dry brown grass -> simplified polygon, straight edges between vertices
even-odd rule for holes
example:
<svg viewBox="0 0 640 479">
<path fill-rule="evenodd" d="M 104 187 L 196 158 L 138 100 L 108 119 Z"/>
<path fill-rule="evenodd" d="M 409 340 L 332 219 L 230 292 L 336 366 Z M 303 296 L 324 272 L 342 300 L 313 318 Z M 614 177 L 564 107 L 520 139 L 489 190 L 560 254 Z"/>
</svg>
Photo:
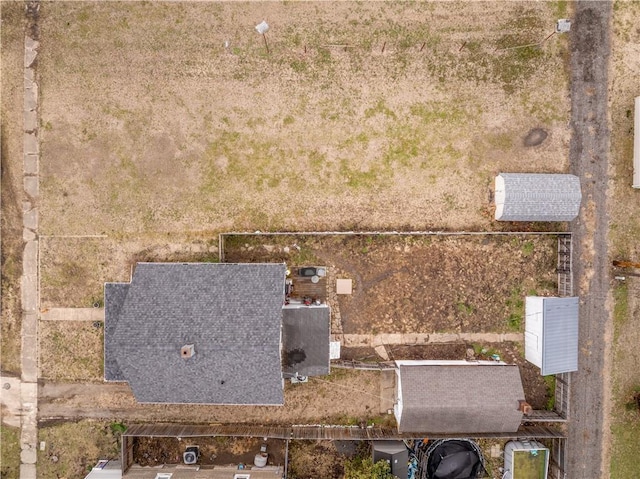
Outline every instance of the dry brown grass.
<svg viewBox="0 0 640 479">
<path fill-rule="evenodd" d="M 20 276 L 22 272 L 22 209 L 23 191 L 22 172 L 23 164 L 22 149 L 23 135 L 22 131 L 23 89 L 23 65 L 24 5 L 20 3 L 3 2 L 0 8 L 3 26 L 0 30 L 1 94 L 2 100 L 0 109 L 2 129 L 0 135 L 2 140 L 0 156 L 2 164 L 1 197 L 2 209 L 0 227 L 0 235 L 2 239 L 1 310 L 1 330 L 0 361 L 3 371 L 19 373 L 21 369 L 20 359 L 21 343 L 21 315 Z"/>
<path fill-rule="evenodd" d="M 567 52 L 566 37 L 555 36 L 541 48 L 500 49 L 541 40 L 555 27 L 556 7 L 545 2 L 447 3 L 166 3 L 91 4 L 76 2 L 47 4 L 41 11 L 42 49 L 39 66 L 42 80 L 42 232 L 49 234 L 104 233 L 110 234 L 241 229 L 292 229 L 447 228 L 462 229 L 495 227 L 487 213 L 489 186 L 496 171 L 565 171 L 566 166 L 568 94 L 564 60 Z M 532 127 L 546 128 L 550 137 L 538 148 L 524 148 L 521 140 Z M 253 26 L 264 18 L 271 24 L 269 56 Z"/>
<path fill-rule="evenodd" d="M 112 430 L 109 422 L 81 421 L 79 422 L 66 422 L 40 426 L 38 433 L 38 439 L 45 442 L 45 451 L 38 450 L 37 477 L 43 479 L 76 478 L 84 477 L 93 466 L 101 459 L 119 459 L 119 448 L 117 436 Z"/>
<path fill-rule="evenodd" d="M 635 22 L 640 14 L 640 3 L 617 1 L 614 6 L 612 69 L 609 75 L 612 95 L 611 110 L 611 143 L 612 149 L 610 170 L 612 190 L 610 194 L 610 239 L 612 259 L 640 262 L 640 192 L 631 188 L 633 165 L 633 136 L 640 132 L 633 132 L 634 110 L 634 97 L 639 95 L 637 78 L 640 71 L 640 33 Z M 627 276 L 626 284 L 616 284 L 614 291 L 614 337 L 613 352 L 611 429 L 613 434 L 613 445 L 611 449 L 611 478 L 618 479 L 637 476 L 637 458 L 640 453 L 640 448 L 637 438 L 640 431 L 640 416 L 635 408 L 631 405 L 634 391 L 640 384 L 638 345 L 640 341 L 640 282 L 634 276 Z M 626 275 L 621 271 L 615 272 L 620 275 Z"/>
<path fill-rule="evenodd" d="M 69 321 L 39 321 L 40 376 L 48 380 L 65 381 L 103 381 L 103 327 L 94 327 L 93 322 Z"/>
</svg>

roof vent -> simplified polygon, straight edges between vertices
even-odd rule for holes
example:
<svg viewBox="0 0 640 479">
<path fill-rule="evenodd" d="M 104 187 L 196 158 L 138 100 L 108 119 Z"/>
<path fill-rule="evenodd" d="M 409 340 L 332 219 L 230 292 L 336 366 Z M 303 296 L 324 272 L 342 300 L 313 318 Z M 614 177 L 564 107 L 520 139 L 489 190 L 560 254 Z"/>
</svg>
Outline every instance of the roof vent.
<svg viewBox="0 0 640 479">
<path fill-rule="evenodd" d="M 193 343 L 189 345 L 186 345 L 181 348 L 181 357 L 186 359 L 189 358 L 193 357 L 195 355 L 195 351 Z"/>
</svg>

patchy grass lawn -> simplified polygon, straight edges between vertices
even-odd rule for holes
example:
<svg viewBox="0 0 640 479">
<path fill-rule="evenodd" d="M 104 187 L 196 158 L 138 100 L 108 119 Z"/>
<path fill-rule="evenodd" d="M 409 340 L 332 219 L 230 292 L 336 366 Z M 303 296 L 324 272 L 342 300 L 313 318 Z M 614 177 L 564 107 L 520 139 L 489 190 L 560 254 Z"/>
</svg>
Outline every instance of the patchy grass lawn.
<svg viewBox="0 0 640 479">
<path fill-rule="evenodd" d="M 60 381 L 103 381 L 104 345 L 102 322 L 97 329 L 92 322 L 76 321 L 39 321 L 39 328 L 40 374 L 42 378 Z"/>
<path fill-rule="evenodd" d="M 4 424 L 0 424 L 0 476 L 4 479 L 18 479 L 19 475 L 20 461 L 20 429 L 8 426 Z"/>
<path fill-rule="evenodd" d="M 112 459 L 119 458 L 119 431 L 117 427 L 113 427 L 114 423 L 90 421 L 82 421 L 78 422 L 66 422 L 49 425 L 41 424 L 38 431 L 39 435 L 38 439 L 45 442 L 45 451 L 38 450 L 37 475 L 38 479 L 83 478 L 99 459 Z"/>
<path fill-rule="evenodd" d="M 87 2 L 51 2 L 40 8 L 41 48 L 38 65 L 42 92 L 41 230 L 45 234 L 134 234 L 212 230 L 302 230 L 428 228 L 465 229 L 501 228 L 491 218 L 489 191 L 494 175 L 502 170 L 560 172 L 567 168 L 569 106 L 566 69 L 567 37 L 556 35 L 540 47 L 511 48 L 540 41 L 553 31 L 559 10 L 555 2 L 492 2 L 453 2 L 179 3 L 131 2 L 121 5 Z M 528 148 L 521 142 L 531 128 L 544 128 L 550 135 L 540 147 Z M 263 19 L 268 20 L 270 54 L 253 27 Z"/>
<path fill-rule="evenodd" d="M 633 168 L 633 145 L 634 97 L 638 95 L 637 74 L 640 69 L 640 57 L 637 50 L 640 38 L 636 20 L 640 14 L 640 4 L 633 2 L 615 1 L 613 11 L 613 34 L 612 71 L 609 76 L 612 85 L 611 120 L 611 143 L 612 149 L 610 170 L 612 190 L 612 205 L 610 209 L 611 227 L 610 231 L 611 259 L 640 262 L 640 207 L 639 192 L 631 188 Z M 613 322 L 614 326 L 611 383 L 612 398 L 611 429 L 613 440 L 610 456 L 611 460 L 610 477 L 614 479 L 637 477 L 638 465 L 637 459 L 640 454 L 640 415 L 633 404 L 633 392 L 640 384 L 640 354 L 637 349 L 640 342 L 640 279 L 627 274 L 625 283 L 617 284 L 613 291 Z M 613 270 L 613 274 L 622 276 L 635 270 Z"/>
<path fill-rule="evenodd" d="M 182 234 L 170 235 L 146 235 L 142 238 L 122 237 L 76 238 L 41 237 L 40 263 L 41 279 L 41 308 L 64 307 L 92 307 L 93 303 L 103 304 L 104 282 L 129 281 L 132 268 L 136 262 L 154 261 L 187 262 L 218 262 L 217 235 L 186 235 Z"/>
</svg>

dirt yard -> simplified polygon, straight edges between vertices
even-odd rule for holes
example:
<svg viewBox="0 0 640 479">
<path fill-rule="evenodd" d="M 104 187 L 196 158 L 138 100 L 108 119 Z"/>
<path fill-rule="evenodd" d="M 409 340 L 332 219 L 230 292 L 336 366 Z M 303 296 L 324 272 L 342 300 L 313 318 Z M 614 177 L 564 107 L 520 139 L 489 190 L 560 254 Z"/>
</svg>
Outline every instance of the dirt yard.
<svg viewBox="0 0 640 479">
<path fill-rule="evenodd" d="M 260 438 L 205 437 L 179 439 L 177 438 L 151 438 L 141 437 L 134 440 L 134 462 L 142 466 L 153 466 L 165 464 L 181 464 L 183 460 L 183 453 L 187 445 L 194 445 L 199 446 L 200 457 L 198 463 L 202 465 L 236 465 L 240 463 L 253 465 L 255 455 L 260 452 L 261 445 L 266 443 Z M 268 465 L 284 466 L 285 442 L 281 440 L 271 439 L 266 441 L 268 455 Z"/>
<path fill-rule="evenodd" d="M 524 295 L 557 295 L 557 236 L 401 236 L 330 236 L 324 237 L 296 236 L 252 236 L 229 236 L 225 241 L 225 262 L 284 261 L 293 266 L 315 264 L 334 268 L 337 276 L 354 279 L 353 296 L 339 295 L 339 310 L 344 333 L 363 334 L 420 332 L 506 332 L 523 330 Z"/>
</svg>

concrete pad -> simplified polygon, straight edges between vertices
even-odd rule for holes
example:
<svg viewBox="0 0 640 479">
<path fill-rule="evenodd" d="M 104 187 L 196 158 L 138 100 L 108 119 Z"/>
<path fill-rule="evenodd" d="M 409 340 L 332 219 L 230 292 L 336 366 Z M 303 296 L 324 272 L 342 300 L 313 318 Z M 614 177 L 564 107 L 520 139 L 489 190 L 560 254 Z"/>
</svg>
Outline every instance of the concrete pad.
<svg viewBox="0 0 640 479">
<path fill-rule="evenodd" d="M 364 335 L 350 334 L 343 336 L 343 343 L 345 347 L 369 346 L 371 339 L 371 335 Z"/>
<path fill-rule="evenodd" d="M 37 129 L 37 112 L 34 110 L 24 110 L 24 131 L 33 131 Z"/>
<path fill-rule="evenodd" d="M 21 366 L 22 374 L 22 381 L 31 383 L 38 380 L 38 374 L 37 351 L 37 346 L 30 348 L 30 352 L 24 352 L 25 347 L 25 342 L 29 342 L 23 338 L 23 350 Z M 37 340 L 32 342 L 37 343 Z"/>
<path fill-rule="evenodd" d="M 352 294 L 352 279 L 337 279 L 336 282 L 336 293 L 339 294 L 348 295 Z"/>
<path fill-rule="evenodd" d="M 385 361 L 387 361 L 390 359 L 388 354 L 384 345 L 379 345 L 374 348 L 375 351 L 377 355 Z"/>
<path fill-rule="evenodd" d="M 104 321 L 104 308 L 52 308 L 41 311 L 41 320 L 46 321 Z"/>
<path fill-rule="evenodd" d="M 402 341 L 403 335 L 399 333 L 394 334 L 380 334 L 372 337 L 371 344 L 374 347 L 379 345 L 388 344 L 403 344 Z"/>
<path fill-rule="evenodd" d="M 39 153 L 39 149 L 37 136 L 33 133 L 25 133 L 24 138 L 24 151 L 25 155 L 36 155 Z"/>
<path fill-rule="evenodd" d="M 22 305 L 23 311 L 28 312 L 37 312 L 37 269 L 38 241 L 31 241 L 26 243 L 23 253 L 23 275 L 21 279 Z"/>
<path fill-rule="evenodd" d="M 22 316 L 22 336 L 33 337 L 37 337 L 37 330 L 38 326 L 37 321 L 37 312 L 31 312 L 29 313 L 24 313 Z"/>
<path fill-rule="evenodd" d="M 31 67 L 35 60 L 37 56 L 37 51 L 29 49 L 25 49 L 24 60 L 24 67 L 26 68 Z"/>
<path fill-rule="evenodd" d="M 32 241 L 36 239 L 36 235 L 35 234 L 32 230 L 25 228 L 23 230 L 23 241 L 25 242 Z"/>
<path fill-rule="evenodd" d="M 37 83 L 33 83 L 30 88 L 24 90 L 24 109 L 28 111 L 33 111 L 37 110 L 38 102 L 38 88 Z"/>
<path fill-rule="evenodd" d="M 24 174 L 38 174 L 38 156 L 35 154 L 31 154 L 29 155 L 25 155 L 24 160 Z"/>
<path fill-rule="evenodd" d="M 35 70 L 31 68 L 25 68 L 24 71 L 25 88 L 27 88 L 27 83 L 25 82 L 29 82 L 31 83 L 35 82 Z"/>
<path fill-rule="evenodd" d="M 33 447 L 28 447 L 23 449 L 22 450 L 20 455 L 21 461 L 24 464 L 31 464 L 35 465 L 35 464 L 37 460 L 37 450 Z"/>
<path fill-rule="evenodd" d="M 37 479 L 36 472 L 36 465 L 34 464 L 21 464 L 20 467 L 20 479 Z"/>
<path fill-rule="evenodd" d="M 37 208 L 33 208 L 23 213 L 23 227 L 28 228 L 35 231 L 38 227 L 38 212 Z"/>
<path fill-rule="evenodd" d="M 0 377 L 0 386 L 1 390 L 0 399 L 0 403 L 2 406 L 2 423 L 14 427 L 21 427 L 21 383 L 20 378 L 14 377 L 4 377 Z"/>
<path fill-rule="evenodd" d="M 432 343 L 454 343 L 460 341 L 460 335 L 453 333 L 440 333 L 438 334 L 434 334 L 430 335 L 429 342 Z"/>
<path fill-rule="evenodd" d="M 28 36 L 25 36 L 25 49 L 30 50 L 35 50 L 39 47 L 39 43 L 38 41 L 33 39 Z"/>
</svg>

